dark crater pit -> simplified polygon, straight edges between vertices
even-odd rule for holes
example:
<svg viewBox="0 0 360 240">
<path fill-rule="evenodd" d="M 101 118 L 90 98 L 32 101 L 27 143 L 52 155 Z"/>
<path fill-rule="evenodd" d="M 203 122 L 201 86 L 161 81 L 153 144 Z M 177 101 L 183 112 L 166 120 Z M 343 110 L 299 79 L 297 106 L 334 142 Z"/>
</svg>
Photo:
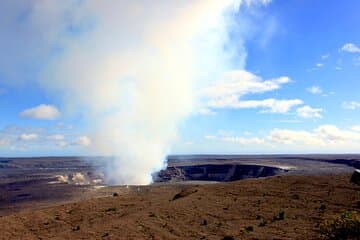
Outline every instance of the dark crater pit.
<svg viewBox="0 0 360 240">
<path fill-rule="evenodd" d="M 223 182 L 234 181 L 249 178 L 255 178 L 272 176 L 287 172 L 289 170 L 286 170 L 274 167 L 257 165 L 233 164 L 203 164 L 205 165 L 184 166 L 170 167 L 157 173 L 153 177 L 155 182 L 182 181 L 214 181 Z"/>
</svg>

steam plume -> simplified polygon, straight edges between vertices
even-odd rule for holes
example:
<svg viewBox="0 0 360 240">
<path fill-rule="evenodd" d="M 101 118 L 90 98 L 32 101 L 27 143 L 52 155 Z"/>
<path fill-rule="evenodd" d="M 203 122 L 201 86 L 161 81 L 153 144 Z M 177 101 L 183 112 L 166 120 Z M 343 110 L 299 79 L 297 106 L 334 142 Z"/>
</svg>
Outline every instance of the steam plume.
<svg viewBox="0 0 360 240">
<path fill-rule="evenodd" d="M 31 11 L 29 16 L 33 29 L 38 30 L 42 47 L 47 47 L 50 60 L 43 64 L 39 83 L 55 96 L 61 98 L 69 111 L 81 112 L 88 120 L 93 129 L 92 148 L 98 154 L 117 156 L 109 168 L 108 176 L 113 182 L 131 184 L 148 184 L 151 180 L 151 172 L 162 167 L 164 158 L 170 150 L 171 142 L 175 138 L 178 124 L 193 111 L 196 104 L 195 90 L 217 79 L 227 70 L 243 67 L 246 55 L 242 45 L 241 32 L 233 31 L 236 24 L 234 17 L 241 4 L 254 2 L 265 3 L 269 0 L 238 1 L 232 0 L 202 1 L 79 1 L 35 1 L 31 3 Z M 236 46 L 230 44 L 230 33 L 238 34 Z"/>
</svg>

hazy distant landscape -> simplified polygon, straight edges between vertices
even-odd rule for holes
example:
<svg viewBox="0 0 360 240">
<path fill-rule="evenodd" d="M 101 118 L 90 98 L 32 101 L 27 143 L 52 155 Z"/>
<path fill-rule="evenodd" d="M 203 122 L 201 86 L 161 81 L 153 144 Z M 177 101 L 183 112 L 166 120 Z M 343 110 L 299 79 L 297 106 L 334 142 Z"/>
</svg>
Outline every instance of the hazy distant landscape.
<svg viewBox="0 0 360 240">
<path fill-rule="evenodd" d="M 97 190 L 110 184 L 106 178 L 106 158 L 87 157 L 44 157 L 40 158 L 0 158 L 0 215 L 8 214 L 28 208 L 32 209 L 77 200 L 85 199 L 96 195 Z M 197 183 L 233 181 L 250 178 L 268 177 L 278 175 L 311 175 L 309 176 L 351 174 L 360 163 L 360 155 L 177 155 L 168 157 L 168 164 L 167 168 L 153 174 L 154 182 L 173 183 L 192 182 Z M 108 157 L 108 161 L 113 160 Z"/>
</svg>

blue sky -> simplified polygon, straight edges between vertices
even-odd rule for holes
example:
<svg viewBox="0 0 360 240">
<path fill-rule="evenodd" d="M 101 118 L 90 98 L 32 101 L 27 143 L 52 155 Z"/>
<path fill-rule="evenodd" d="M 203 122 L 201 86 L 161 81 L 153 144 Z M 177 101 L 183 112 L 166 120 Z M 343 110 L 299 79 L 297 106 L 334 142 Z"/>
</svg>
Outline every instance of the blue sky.
<svg viewBox="0 0 360 240">
<path fill-rule="evenodd" d="M 218 109 L 213 116 L 201 115 L 191 122 L 191 130 L 197 133 L 195 141 L 191 134 L 185 136 L 191 140 L 178 152 L 191 148 L 196 152 L 217 152 L 228 151 L 234 153 L 260 153 L 293 152 L 297 153 L 306 152 L 358 152 L 359 145 L 332 149 L 332 144 L 327 142 L 322 146 L 308 146 L 294 136 L 294 144 L 285 144 L 281 141 L 270 147 L 265 144 L 255 144 L 223 143 L 225 133 L 235 137 L 247 139 L 258 138 L 268 140 L 271 130 L 278 129 L 313 132 L 318 127 L 328 125 L 336 126 L 339 131 L 339 139 L 342 131 L 350 130 L 358 125 L 360 120 L 360 108 L 355 106 L 359 102 L 360 74 L 359 53 L 341 50 L 345 44 L 351 43 L 359 47 L 360 32 L 356 27 L 360 22 L 360 17 L 357 12 L 360 8 L 360 3 L 355 1 L 345 1 L 341 3 L 334 1 L 274 1 L 266 7 L 261 9 L 261 17 L 257 17 L 254 21 L 263 28 L 245 43 L 246 49 L 248 54 L 245 69 L 265 79 L 287 76 L 291 79 L 291 83 L 285 84 L 279 89 L 261 94 L 250 94 L 243 97 L 247 99 L 284 98 L 303 100 L 304 104 L 293 108 L 284 114 L 272 113 L 261 113 L 261 109 Z M 307 117 L 301 117 L 296 112 L 297 108 L 305 105 L 321 110 L 318 117 L 314 112 Z M 264 41 L 264 33 L 268 27 L 273 28 L 270 35 Z M 184 125 L 184 133 L 189 127 L 190 121 Z M 204 136 L 210 137 L 210 141 L 204 140 Z"/>
<path fill-rule="evenodd" d="M 132 37 L 132 31 L 142 31 L 143 19 L 128 22 L 115 24 L 113 29 L 104 24 L 100 29 L 100 20 L 84 10 L 79 1 L 72 4 L 39 8 L 39 4 L 0 3 L 0 47 L 2 54 L 0 58 L 0 156 L 72 155 L 113 154 L 113 150 L 108 151 L 106 146 L 113 145 L 117 148 L 142 148 L 153 136 L 155 143 L 167 141 L 165 153 L 285 153 L 360 152 L 360 30 L 360 2 L 355 0 L 340 1 L 279 1 L 273 0 L 249 5 L 241 4 L 239 10 L 231 15 L 234 24 L 226 28 L 228 38 L 222 42 L 234 48 L 231 60 L 222 66 L 221 60 L 228 61 L 226 57 L 206 62 L 223 51 L 207 53 L 207 44 L 194 57 L 203 63 L 195 65 L 202 67 L 205 61 L 209 66 L 208 72 L 183 76 L 164 88 L 162 80 L 149 83 L 136 78 L 143 73 L 137 70 L 138 65 L 152 65 L 143 72 L 153 74 L 151 70 L 159 67 L 151 57 L 159 53 L 151 49 L 152 44 L 163 46 L 169 54 L 170 65 L 158 64 L 169 70 L 183 67 L 182 59 L 189 59 L 187 49 L 176 36 L 184 29 L 164 31 L 168 36 L 158 36 L 156 30 L 150 34 L 151 44 L 141 42 L 149 36 Z M 183 84 L 187 76 L 201 76 L 203 84 L 195 84 L 191 108 L 187 98 L 187 84 Z M 130 65 L 130 74 L 121 75 L 120 69 L 127 64 L 119 57 L 111 55 L 136 56 L 137 65 Z M 172 102 L 173 106 L 161 104 L 174 94 L 161 96 L 162 89 L 172 92 L 173 83 L 181 100 Z M 153 20 L 149 15 L 149 30 L 162 25 L 173 16 Z M 155 88 L 153 98 L 160 96 L 157 102 L 146 105 L 148 94 L 144 89 Z M 155 136 L 162 123 L 167 121 L 175 122 L 160 131 L 159 136 Z M 102 78 L 109 75 L 111 79 L 125 79 L 119 83 L 107 82 Z M 142 114 L 153 116 L 155 120 L 138 120 Z M 138 94 L 145 94 L 145 111 L 138 103 L 143 97 Z M 204 42 L 212 41 L 218 46 L 218 38 L 202 38 Z M 113 131 L 107 129 L 111 124 L 124 126 Z M 195 25 L 179 17 L 186 28 Z M 89 5 L 102 14 L 101 7 Z M 139 146 L 128 143 L 139 140 Z M 159 8 L 163 8 L 164 2 L 158 1 Z M 98 144 L 98 138 L 108 139 Z M 127 28 L 118 32 L 115 28 Z M 102 15 L 104 23 L 109 20 Z M 169 76 L 163 81 L 172 81 Z M 157 72 L 154 77 L 163 76 Z M 165 116 L 159 120 L 156 115 Z M 137 91 L 129 93 L 135 87 Z"/>
</svg>

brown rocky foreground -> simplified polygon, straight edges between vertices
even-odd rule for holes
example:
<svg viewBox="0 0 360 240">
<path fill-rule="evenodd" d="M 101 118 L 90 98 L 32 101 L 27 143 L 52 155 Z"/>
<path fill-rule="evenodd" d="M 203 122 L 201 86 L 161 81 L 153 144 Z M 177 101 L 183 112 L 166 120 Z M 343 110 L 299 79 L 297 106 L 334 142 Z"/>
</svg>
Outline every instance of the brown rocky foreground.
<svg viewBox="0 0 360 240">
<path fill-rule="evenodd" d="M 106 197 L 95 197 L 88 200 L 36 210 L 28 210 L 0 218 L 0 239 L 319 239 L 319 226 L 325 220 L 330 219 L 344 211 L 349 210 L 359 211 L 360 205 L 360 186 L 349 183 L 350 175 L 328 175 L 326 176 L 279 176 L 260 179 L 251 179 L 234 182 L 203 185 L 167 184 L 128 188 L 120 187 L 107 188 L 108 193 Z"/>
</svg>

